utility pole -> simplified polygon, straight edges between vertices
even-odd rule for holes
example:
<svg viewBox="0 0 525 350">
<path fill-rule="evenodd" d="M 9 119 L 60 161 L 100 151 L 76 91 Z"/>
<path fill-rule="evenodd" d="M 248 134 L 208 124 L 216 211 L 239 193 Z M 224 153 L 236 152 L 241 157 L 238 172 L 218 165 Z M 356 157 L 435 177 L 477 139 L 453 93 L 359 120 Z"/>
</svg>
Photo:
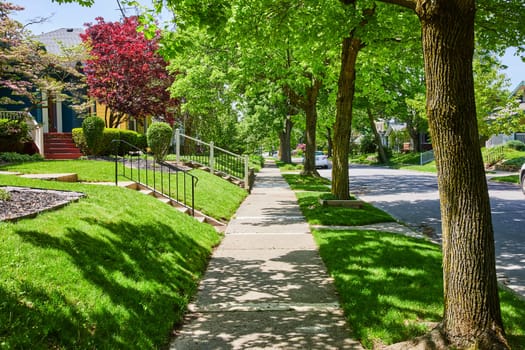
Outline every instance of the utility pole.
<svg viewBox="0 0 525 350">
<path fill-rule="evenodd" d="M 127 17 L 125 13 L 125 11 L 120 2 L 120 0 L 116 0 L 120 11 L 122 16 L 122 18 L 126 18 Z"/>
</svg>

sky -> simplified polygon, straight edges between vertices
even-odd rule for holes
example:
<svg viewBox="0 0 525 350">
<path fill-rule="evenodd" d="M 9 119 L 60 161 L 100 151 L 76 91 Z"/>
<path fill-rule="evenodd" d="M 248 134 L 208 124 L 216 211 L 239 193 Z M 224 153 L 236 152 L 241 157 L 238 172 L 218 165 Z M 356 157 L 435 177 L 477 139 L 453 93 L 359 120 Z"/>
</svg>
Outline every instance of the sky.
<svg viewBox="0 0 525 350">
<path fill-rule="evenodd" d="M 96 17 L 102 17 L 107 21 L 118 21 L 122 17 L 116 0 L 95 0 L 93 7 L 83 7 L 77 4 L 58 4 L 54 3 L 50 0 L 10 0 L 8 1 L 26 8 L 17 15 L 14 18 L 24 24 L 37 17 L 47 17 L 52 16 L 49 20 L 41 24 L 30 25 L 29 28 L 34 34 L 39 34 L 61 28 L 82 28 L 85 23 L 94 23 Z M 525 81 L 525 62 L 519 57 L 513 55 L 514 50 L 510 49 L 502 58 L 502 63 L 509 68 L 503 71 L 511 82 L 510 89 L 513 90 L 521 81 Z M 139 3 L 147 7 L 151 5 L 150 0 L 139 0 Z M 126 9 L 126 15 L 134 15 L 136 14 L 134 9 Z M 161 20 L 169 18 L 169 14 L 165 14 Z"/>
<path fill-rule="evenodd" d="M 121 19 L 121 13 L 116 0 L 95 0 L 94 4 L 90 7 L 84 7 L 74 3 L 57 4 L 49 0 L 8 0 L 9 2 L 26 8 L 16 15 L 15 19 L 25 24 L 38 17 L 51 17 L 46 22 L 39 24 L 31 24 L 28 28 L 35 34 L 39 34 L 61 28 L 83 28 L 85 23 L 95 23 L 95 17 L 103 17 L 106 22 L 117 21 Z M 131 16 L 137 14 L 134 8 L 124 8 L 126 15 Z M 151 7 L 151 0 L 138 0 L 140 4 L 147 7 Z"/>
</svg>

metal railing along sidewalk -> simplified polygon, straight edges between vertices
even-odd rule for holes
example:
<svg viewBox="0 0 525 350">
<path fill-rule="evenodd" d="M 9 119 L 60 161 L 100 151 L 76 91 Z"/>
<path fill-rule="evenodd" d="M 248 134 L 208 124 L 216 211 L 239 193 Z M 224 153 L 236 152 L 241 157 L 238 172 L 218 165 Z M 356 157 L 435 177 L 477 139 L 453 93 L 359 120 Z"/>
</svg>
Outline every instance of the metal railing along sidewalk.
<svg viewBox="0 0 525 350">
<path fill-rule="evenodd" d="M 129 150 L 126 156 L 119 158 L 118 156 L 119 152 L 118 147 L 115 151 L 115 184 L 118 185 L 118 175 L 137 183 L 156 194 L 175 202 L 179 205 L 188 208 L 191 212 L 192 216 L 195 216 L 195 190 L 198 180 L 196 176 L 189 173 L 189 171 L 182 169 L 175 165 L 161 161 L 156 161 L 149 155 L 133 145 L 123 140 L 116 139 L 112 141 L 118 146 L 124 146 Z"/>
</svg>

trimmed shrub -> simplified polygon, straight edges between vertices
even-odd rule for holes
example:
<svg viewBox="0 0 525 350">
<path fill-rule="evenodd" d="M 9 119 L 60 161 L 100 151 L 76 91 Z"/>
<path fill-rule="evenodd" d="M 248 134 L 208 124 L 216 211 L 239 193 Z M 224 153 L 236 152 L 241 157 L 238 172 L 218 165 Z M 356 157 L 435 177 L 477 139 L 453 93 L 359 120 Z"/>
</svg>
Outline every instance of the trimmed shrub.
<svg viewBox="0 0 525 350">
<path fill-rule="evenodd" d="M 117 154 L 121 156 L 128 154 L 131 151 L 135 151 L 135 149 L 123 143 L 111 142 L 115 139 L 119 139 L 127 142 L 144 151 L 146 147 L 146 141 L 145 143 L 146 136 L 131 130 L 124 130 L 113 128 L 105 128 L 99 143 L 99 150 L 98 155 L 105 156 L 113 155 Z M 74 142 L 84 154 L 87 154 L 87 144 L 81 128 L 72 129 L 73 138 Z"/>
<path fill-rule="evenodd" d="M 124 141 L 138 148 L 142 151 L 144 151 L 146 147 L 139 147 L 137 141 L 139 134 L 133 131 L 127 130 L 121 130 L 120 133 L 120 140 Z M 132 147 L 124 143 L 121 143 L 119 147 L 120 148 L 119 153 L 122 152 L 126 154 L 130 152 L 130 151 L 133 152 L 138 151 L 133 147 Z"/>
<path fill-rule="evenodd" d="M 20 163 L 24 162 L 41 161 L 45 159 L 39 154 L 37 153 L 31 155 L 27 154 L 22 154 L 14 152 L 3 152 L 5 153 L 0 153 L 0 161 L 6 162 L 9 163 Z"/>
<path fill-rule="evenodd" d="M 147 136 L 144 134 L 137 133 L 136 146 L 142 150 L 146 150 L 147 146 L 148 148 L 147 140 Z"/>
<path fill-rule="evenodd" d="M 72 131 L 72 138 L 75 144 L 85 156 L 86 155 L 88 154 L 88 149 L 86 141 L 83 133 L 83 129 L 81 128 L 73 128 Z"/>
<path fill-rule="evenodd" d="M 168 153 L 171 142 L 173 131 L 169 124 L 164 122 L 155 122 L 151 124 L 147 131 L 147 142 L 150 149 L 153 154 L 156 161 L 161 161 L 165 158 Z"/>
<path fill-rule="evenodd" d="M 0 119 L 0 152 L 15 152 L 22 153 L 24 146 L 24 142 L 32 140 L 28 137 L 29 128 L 25 120 Z"/>
<path fill-rule="evenodd" d="M 120 129 L 112 128 L 105 128 L 102 137 L 100 141 L 100 150 L 99 155 L 104 156 L 114 155 L 118 153 L 123 154 L 122 152 L 118 152 L 120 148 L 119 143 L 113 143 L 112 140 L 120 139 Z"/>
<path fill-rule="evenodd" d="M 88 154 L 92 155 L 96 155 L 100 153 L 103 148 L 100 143 L 101 143 L 103 136 L 105 125 L 104 121 L 100 118 L 95 116 L 91 116 L 84 119 L 82 126 L 83 133 L 87 146 Z"/>
<path fill-rule="evenodd" d="M 510 140 L 512 141 L 508 141 L 505 145 L 508 149 L 509 148 L 519 151 L 525 151 L 525 143 L 521 142 L 523 141 L 515 140 Z"/>
</svg>

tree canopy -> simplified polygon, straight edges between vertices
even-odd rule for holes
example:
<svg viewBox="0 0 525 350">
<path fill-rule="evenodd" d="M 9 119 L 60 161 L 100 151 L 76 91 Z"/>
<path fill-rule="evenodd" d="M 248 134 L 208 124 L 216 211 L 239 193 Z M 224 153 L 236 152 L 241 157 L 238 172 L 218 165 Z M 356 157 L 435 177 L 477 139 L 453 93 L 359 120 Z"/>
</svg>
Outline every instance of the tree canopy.
<svg viewBox="0 0 525 350">
<path fill-rule="evenodd" d="M 172 98 L 167 90 L 174 81 L 174 77 L 166 71 L 167 63 L 157 52 L 158 48 L 158 35 L 151 39 L 147 39 L 142 32 L 136 31 L 139 24 L 138 17 L 129 17 L 120 22 L 105 22 L 103 18 L 97 18 L 97 23 L 88 25 L 85 34 L 80 35 L 84 42 L 88 45 L 90 56 L 86 62 L 84 70 L 89 88 L 89 94 L 102 104 L 109 108 L 110 114 L 106 121 L 107 127 L 116 127 L 131 116 L 140 122 L 149 116 L 173 123 L 177 109 L 178 101 Z"/>
<path fill-rule="evenodd" d="M 237 31 L 238 14 L 248 15 L 256 35 L 270 29 L 281 35 L 279 24 L 283 24 L 290 42 L 303 44 L 302 50 L 314 52 L 326 43 L 333 43 L 340 59 L 336 106 L 336 117 L 334 129 L 334 160 L 332 192 L 341 198 L 348 195 L 348 146 L 351 129 L 353 101 L 356 90 L 356 71 L 359 52 L 377 43 L 396 41 L 396 29 L 404 29 L 410 19 L 418 19 L 425 77 L 426 113 L 431 133 L 437 163 L 443 237 L 444 310 L 442 321 L 430 335 L 419 339 L 429 348 L 436 348 L 435 339 L 439 338 L 452 348 L 508 349 L 500 311 L 495 265 L 494 236 L 487 185 L 479 143 L 473 71 L 473 60 L 476 42 L 481 53 L 498 52 L 509 46 L 518 46 L 518 51 L 525 51 L 525 7 L 523 0 L 340 0 L 311 1 L 307 0 L 284 1 L 268 0 L 255 2 L 237 1 L 156 0 L 157 4 L 167 4 L 174 13 L 180 27 L 195 25 L 225 34 L 230 38 L 241 38 L 244 33 Z M 299 56 L 302 67 L 315 76 L 317 64 L 306 56 Z M 292 86 L 305 80 L 298 69 L 295 75 L 288 77 Z M 238 48 L 241 43 L 256 39 L 250 36 L 244 40 L 230 40 L 231 47 Z M 271 66 L 280 56 L 264 56 L 265 65 Z M 414 94 L 416 103 L 411 104 L 418 111 L 418 94 Z M 406 89 L 390 89 L 395 93 Z M 268 37 L 270 44 L 276 42 Z M 239 35 L 230 35 L 229 30 Z M 250 76 L 255 80 L 261 76 Z"/>
</svg>

